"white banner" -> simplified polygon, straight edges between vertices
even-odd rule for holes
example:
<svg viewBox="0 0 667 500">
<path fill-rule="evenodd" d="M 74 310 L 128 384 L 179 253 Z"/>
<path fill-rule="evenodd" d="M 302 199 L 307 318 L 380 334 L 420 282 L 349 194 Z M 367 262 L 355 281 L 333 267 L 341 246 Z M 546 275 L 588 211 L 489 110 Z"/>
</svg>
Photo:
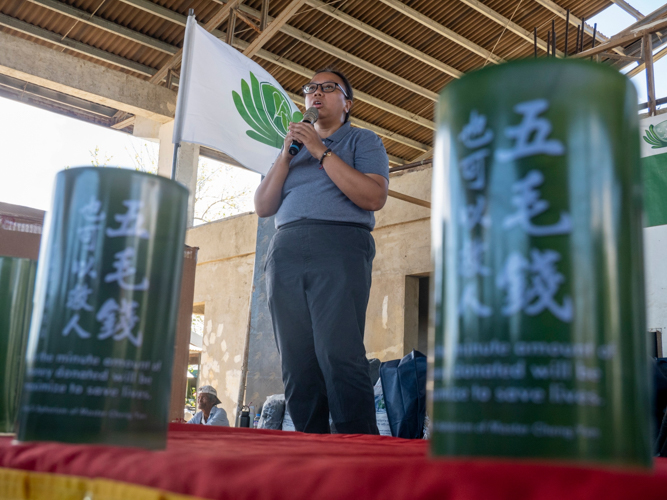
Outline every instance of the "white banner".
<svg viewBox="0 0 667 500">
<path fill-rule="evenodd" d="M 185 141 L 202 145 L 218 150 L 230 156 L 247 168 L 265 175 L 281 150 L 289 121 L 301 121 L 302 115 L 279 84 L 266 70 L 238 51 L 215 37 L 199 26 L 193 16 L 188 16 L 173 138 L 174 143 Z"/>
<path fill-rule="evenodd" d="M 667 114 L 663 114 L 641 120 L 640 121 L 641 147 L 641 158 L 667 153 Z"/>
</svg>

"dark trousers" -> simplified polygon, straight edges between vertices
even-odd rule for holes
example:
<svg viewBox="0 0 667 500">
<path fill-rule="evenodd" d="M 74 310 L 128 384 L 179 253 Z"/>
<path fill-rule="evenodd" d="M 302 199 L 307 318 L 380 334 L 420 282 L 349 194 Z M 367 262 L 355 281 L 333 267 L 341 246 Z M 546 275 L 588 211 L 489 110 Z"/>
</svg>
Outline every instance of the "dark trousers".
<svg viewBox="0 0 667 500">
<path fill-rule="evenodd" d="M 280 353 L 287 406 L 297 431 L 313 433 L 329 433 L 329 412 L 338 433 L 378 434 L 375 416 L 374 395 L 369 376 L 369 368 L 363 341 L 366 311 L 371 283 L 372 262 L 375 254 L 374 240 L 367 229 L 348 225 L 318 221 L 303 221 L 284 226 L 274 236 L 269 247 L 265 270 L 268 302 L 278 349 Z"/>
</svg>

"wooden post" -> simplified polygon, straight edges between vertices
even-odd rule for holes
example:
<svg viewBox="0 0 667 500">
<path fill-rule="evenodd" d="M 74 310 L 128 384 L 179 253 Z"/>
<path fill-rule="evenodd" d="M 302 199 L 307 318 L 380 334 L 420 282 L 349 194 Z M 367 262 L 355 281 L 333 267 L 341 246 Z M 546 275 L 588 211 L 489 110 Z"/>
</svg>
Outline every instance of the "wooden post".
<svg viewBox="0 0 667 500">
<path fill-rule="evenodd" d="M 167 73 L 166 80 L 166 88 L 171 90 L 172 88 L 173 70 L 174 69 L 170 68 Z"/>
<path fill-rule="evenodd" d="M 648 112 L 649 116 L 655 116 L 656 112 L 656 104 L 655 83 L 652 48 L 652 34 L 646 34 L 642 40 L 642 55 L 646 69 L 647 88 L 648 100 Z"/>
<path fill-rule="evenodd" d="M 260 27 L 260 31 L 264 31 L 266 28 L 268 24 L 269 10 L 269 0 L 262 0 L 261 15 Z"/>
<path fill-rule="evenodd" d="M 568 8 L 566 14 L 565 36 L 564 53 L 564 57 L 566 58 L 568 54 L 568 48 L 569 28 L 570 23 L 569 21 L 570 15 L 570 11 Z"/>
<path fill-rule="evenodd" d="M 236 18 L 236 12 L 233 8 L 229 13 L 227 28 L 226 38 L 226 42 L 228 45 L 232 45 L 234 34 Z"/>
<path fill-rule="evenodd" d="M 172 382 L 169 415 L 170 422 L 183 420 L 187 385 L 187 374 L 189 358 L 189 348 L 191 332 L 192 316 L 196 267 L 198 248 L 185 246 L 184 250 L 185 254 L 183 265 L 183 271 L 177 327 L 174 350 L 174 356 L 172 372 Z"/>
</svg>

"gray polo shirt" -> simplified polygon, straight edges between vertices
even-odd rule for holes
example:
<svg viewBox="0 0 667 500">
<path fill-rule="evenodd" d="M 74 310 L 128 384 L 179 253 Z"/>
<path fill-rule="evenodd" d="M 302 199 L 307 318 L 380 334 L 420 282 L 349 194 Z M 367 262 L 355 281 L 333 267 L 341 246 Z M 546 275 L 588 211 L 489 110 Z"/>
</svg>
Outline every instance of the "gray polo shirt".
<svg viewBox="0 0 667 500">
<path fill-rule="evenodd" d="M 291 160 L 289 172 L 283 187 L 281 205 L 275 217 L 275 225 L 279 229 L 282 225 L 304 219 L 311 219 L 362 224 L 373 230 L 375 222 L 374 213 L 360 208 L 351 201 L 331 180 L 324 169 L 320 169 L 319 160 L 313 157 L 304 146 L 299 153 Z M 364 174 L 378 174 L 388 179 L 388 158 L 383 143 L 375 133 L 365 129 L 353 128 L 348 121 L 322 142 L 347 164 Z"/>
</svg>

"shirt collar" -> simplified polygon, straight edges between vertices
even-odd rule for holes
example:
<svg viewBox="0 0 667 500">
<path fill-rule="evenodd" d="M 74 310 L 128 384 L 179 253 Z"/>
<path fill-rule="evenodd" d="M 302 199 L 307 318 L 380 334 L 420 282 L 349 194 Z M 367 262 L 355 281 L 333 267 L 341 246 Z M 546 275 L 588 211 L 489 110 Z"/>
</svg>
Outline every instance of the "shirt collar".
<svg viewBox="0 0 667 500">
<path fill-rule="evenodd" d="M 345 123 L 337 130 L 331 135 L 325 139 L 331 143 L 339 142 L 349 133 L 351 129 L 351 125 L 349 121 Z"/>
</svg>

